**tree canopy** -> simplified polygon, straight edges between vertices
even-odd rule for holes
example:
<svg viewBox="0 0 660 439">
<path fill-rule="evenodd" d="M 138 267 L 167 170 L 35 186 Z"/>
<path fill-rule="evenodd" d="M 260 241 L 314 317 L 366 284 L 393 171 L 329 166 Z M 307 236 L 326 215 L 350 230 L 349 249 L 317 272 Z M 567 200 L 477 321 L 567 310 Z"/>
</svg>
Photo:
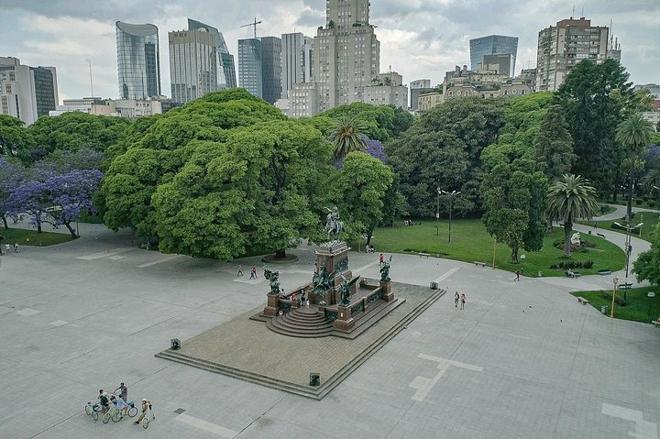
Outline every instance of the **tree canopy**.
<svg viewBox="0 0 660 439">
<path fill-rule="evenodd" d="M 324 134 L 328 134 L 331 130 L 332 124 L 328 119 L 333 120 L 336 122 L 347 117 L 356 119 L 361 125 L 361 132 L 369 138 L 384 141 L 398 136 L 412 125 L 414 118 L 408 111 L 390 106 L 376 106 L 364 103 L 356 102 L 349 105 L 339 106 L 324 112 L 319 115 L 312 118 L 312 123 L 316 125 Z M 325 132 L 324 127 L 331 129 Z"/>
</svg>

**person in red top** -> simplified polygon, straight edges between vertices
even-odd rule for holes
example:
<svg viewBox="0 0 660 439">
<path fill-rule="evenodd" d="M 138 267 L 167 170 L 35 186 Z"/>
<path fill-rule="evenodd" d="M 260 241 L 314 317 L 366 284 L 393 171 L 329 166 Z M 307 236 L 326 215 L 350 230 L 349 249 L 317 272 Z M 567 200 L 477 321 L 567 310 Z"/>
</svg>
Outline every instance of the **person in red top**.
<svg viewBox="0 0 660 439">
<path fill-rule="evenodd" d="M 379 263 L 381 266 L 384 262 L 384 254 L 382 253 L 380 253 L 379 258 Z"/>
</svg>

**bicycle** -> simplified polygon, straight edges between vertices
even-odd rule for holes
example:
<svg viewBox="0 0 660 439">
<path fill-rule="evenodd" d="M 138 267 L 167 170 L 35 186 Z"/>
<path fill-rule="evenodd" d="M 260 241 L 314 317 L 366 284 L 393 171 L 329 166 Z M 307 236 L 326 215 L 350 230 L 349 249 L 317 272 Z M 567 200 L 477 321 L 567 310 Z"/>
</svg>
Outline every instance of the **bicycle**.
<svg viewBox="0 0 660 439">
<path fill-rule="evenodd" d="M 101 405 L 97 403 L 98 404 L 92 404 L 91 402 L 87 402 L 87 403 L 84 408 L 84 411 L 86 415 L 91 416 L 94 421 L 98 421 L 99 413 L 102 409 Z"/>
<path fill-rule="evenodd" d="M 128 405 L 128 408 L 127 412 L 128 416 L 132 418 L 136 416 L 138 413 L 138 409 L 135 405 L 135 404 L 133 400 L 128 400 L 124 402 Z M 112 394 L 120 398 L 120 393 L 115 390 Z"/>
<path fill-rule="evenodd" d="M 106 424 L 108 423 L 111 418 L 113 420 L 112 421 L 116 423 L 120 421 L 123 417 L 121 410 L 113 406 L 106 411 L 103 416 L 102 421 L 105 425 Z"/>
<path fill-rule="evenodd" d="M 151 410 L 150 408 L 149 414 L 144 417 L 142 421 L 142 425 L 143 429 L 147 429 L 149 425 L 149 423 L 155 420 L 155 416 Z"/>
</svg>

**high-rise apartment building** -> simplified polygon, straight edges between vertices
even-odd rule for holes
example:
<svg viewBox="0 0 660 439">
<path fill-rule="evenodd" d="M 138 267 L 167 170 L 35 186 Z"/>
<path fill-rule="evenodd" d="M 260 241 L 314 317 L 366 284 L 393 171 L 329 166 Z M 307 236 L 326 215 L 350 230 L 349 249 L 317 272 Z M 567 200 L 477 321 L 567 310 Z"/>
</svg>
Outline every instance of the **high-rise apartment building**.
<svg viewBox="0 0 660 439">
<path fill-rule="evenodd" d="M 230 88 L 234 88 L 237 86 L 236 81 L 236 74 L 234 56 L 229 51 L 222 33 L 217 29 L 195 20 L 188 19 L 188 24 L 189 30 L 197 30 L 206 31 L 212 34 L 213 36 L 218 54 L 217 60 L 218 64 L 218 89 Z"/>
<path fill-rule="evenodd" d="M 374 77 L 370 85 L 363 87 L 363 102 L 374 105 L 391 105 L 398 108 L 407 109 L 408 105 L 408 88 L 402 84 L 403 79 L 401 75 L 396 72 L 380 73 Z"/>
<path fill-rule="evenodd" d="M 211 92 L 228 88 L 227 72 L 233 72 L 233 65 L 225 67 L 223 61 L 223 54 L 229 54 L 224 39 L 219 31 L 215 28 L 194 20 L 188 19 L 188 30 L 169 32 L 169 39 L 171 90 L 172 99 L 178 103 L 185 103 Z"/>
<path fill-rule="evenodd" d="M 282 47 L 281 52 L 281 97 L 284 99 L 288 98 L 289 91 L 297 84 L 307 82 L 311 82 L 312 78 L 313 39 L 305 36 L 301 33 L 290 33 L 281 35 L 281 43 Z"/>
<path fill-rule="evenodd" d="M 556 22 L 556 26 L 551 26 L 540 31 L 538 37 L 536 91 L 552 91 L 557 90 L 573 67 L 582 60 L 590 60 L 596 63 L 601 63 L 611 57 L 620 59 L 620 48 L 610 56 L 608 44 L 609 36 L 609 29 L 605 26 L 592 26 L 591 21 L 582 16 L 578 19 L 572 17 Z"/>
<path fill-rule="evenodd" d="M 282 81 L 281 83 L 282 68 L 281 39 L 277 37 L 261 37 L 262 57 L 262 98 L 273 105 L 282 95 Z"/>
<path fill-rule="evenodd" d="M 318 101 L 320 112 L 336 106 L 363 100 L 363 90 L 379 72 L 380 56 L 380 44 L 376 37 L 373 26 L 369 24 L 369 0 L 326 0 L 326 26 L 318 29 L 314 42 L 314 80 L 318 85 L 319 97 Z"/>
<path fill-rule="evenodd" d="M 517 50 L 518 44 L 518 37 L 512 37 L 496 35 L 491 35 L 470 40 L 470 59 L 472 71 L 487 70 L 483 67 L 485 55 L 503 55 L 510 54 L 509 65 L 504 64 L 500 67 L 501 71 L 497 72 L 511 77 L 514 76 Z"/>
<path fill-rule="evenodd" d="M 245 89 L 255 96 L 260 98 L 263 96 L 262 79 L 262 46 L 261 41 L 257 38 L 251 38 L 247 39 L 238 39 L 238 46 L 239 86 Z"/>
<path fill-rule="evenodd" d="M 158 29 L 155 25 L 149 24 L 137 25 L 116 21 L 117 59 L 119 91 L 119 96 L 125 99 L 144 99 L 161 95 Z"/>
<path fill-rule="evenodd" d="M 0 57 L 0 114 L 5 114 L 13 116 L 21 120 L 27 125 L 34 123 L 39 117 L 48 115 L 50 110 L 55 110 L 59 102 L 56 67 L 33 67 L 21 64 L 19 59 L 11 57 Z"/>
<path fill-rule="evenodd" d="M 431 86 L 431 80 L 429 79 L 419 79 L 421 80 L 417 80 L 411 81 L 409 85 L 411 90 L 414 89 L 419 89 L 430 88 Z"/>
</svg>

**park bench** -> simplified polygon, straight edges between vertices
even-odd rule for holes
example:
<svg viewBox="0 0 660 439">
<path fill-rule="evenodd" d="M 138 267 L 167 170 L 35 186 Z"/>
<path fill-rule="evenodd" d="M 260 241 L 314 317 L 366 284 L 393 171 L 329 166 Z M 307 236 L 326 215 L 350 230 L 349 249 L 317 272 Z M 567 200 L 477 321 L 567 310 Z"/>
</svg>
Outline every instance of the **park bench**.
<svg viewBox="0 0 660 439">
<path fill-rule="evenodd" d="M 660 316 L 659 318 L 652 322 L 656 328 L 660 327 Z"/>
<path fill-rule="evenodd" d="M 485 262 L 475 261 L 472 262 L 476 265 L 474 266 L 480 266 L 485 268 L 488 265 Z"/>
<path fill-rule="evenodd" d="M 602 238 L 606 238 L 606 237 L 605 235 L 601 233 L 597 233 L 597 237 L 598 236 Z"/>
<path fill-rule="evenodd" d="M 427 258 L 431 256 L 429 253 L 424 253 L 420 252 L 417 254 L 421 257 L 425 257 Z"/>
<path fill-rule="evenodd" d="M 581 276 L 581 275 L 579 272 L 571 271 L 570 270 L 565 272 L 566 276 L 570 278 L 577 278 Z"/>
<path fill-rule="evenodd" d="M 632 285 L 632 283 L 622 283 L 617 286 L 618 289 L 623 289 L 627 290 L 631 289 Z"/>
<path fill-rule="evenodd" d="M 585 305 L 589 303 L 590 302 L 586 299 L 582 297 L 577 297 L 578 302 L 582 304 L 583 305 Z"/>
</svg>

